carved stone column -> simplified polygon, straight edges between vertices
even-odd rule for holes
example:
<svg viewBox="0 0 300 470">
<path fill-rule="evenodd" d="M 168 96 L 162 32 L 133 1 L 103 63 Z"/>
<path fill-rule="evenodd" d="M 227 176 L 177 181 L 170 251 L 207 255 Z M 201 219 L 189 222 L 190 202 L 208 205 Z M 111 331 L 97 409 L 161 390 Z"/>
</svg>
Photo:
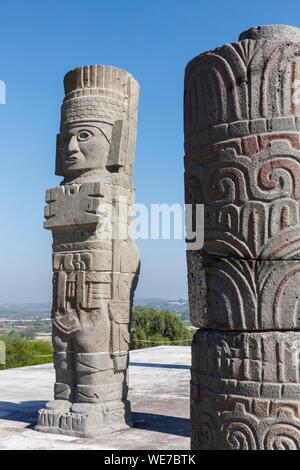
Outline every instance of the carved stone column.
<svg viewBox="0 0 300 470">
<path fill-rule="evenodd" d="M 192 348 L 191 414 L 192 422 L 192 449 L 300 449 L 300 392 L 299 371 L 300 349 L 300 235 L 299 207 L 300 197 L 300 29 L 289 26 L 262 26 L 242 33 L 237 43 L 229 44 L 197 56 L 187 65 L 185 80 L 185 166 L 186 204 L 205 204 L 205 243 L 200 251 L 189 250 L 187 254 L 190 308 L 192 322 L 199 329 L 195 335 Z"/>
<path fill-rule="evenodd" d="M 65 97 L 62 107 L 60 132 L 57 137 L 56 174 L 65 177 L 58 187 L 48 190 L 46 195 L 45 228 L 53 232 L 53 340 L 56 377 L 53 400 L 40 411 L 37 430 L 44 432 L 59 433 L 83 437 L 96 436 L 127 427 L 130 423 L 130 405 L 127 399 L 127 384 L 126 380 L 130 334 L 130 315 L 139 267 L 139 253 L 135 242 L 131 239 L 129 230 L 134 196 L 132 177 L 135 148 L 139 86 L 135 79 L 125 71 L 114 67 L 94 65 L 74 69 L 64 77 Z"/>
</svg>

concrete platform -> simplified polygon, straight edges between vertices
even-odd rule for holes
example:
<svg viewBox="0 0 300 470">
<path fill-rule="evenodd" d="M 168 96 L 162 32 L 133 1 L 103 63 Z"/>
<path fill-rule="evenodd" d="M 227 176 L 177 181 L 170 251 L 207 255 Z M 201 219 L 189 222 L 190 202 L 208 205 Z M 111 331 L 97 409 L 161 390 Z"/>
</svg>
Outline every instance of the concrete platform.
<svg viewBox="0 0 300 470">
<path fill-rule="evenodd" d="M 79 450 L 100 449 L 115 450 L 119 449 L 130 450 L 188 450 L 190 445 L 189 400 L 190 360 L 190 347 L 181 347 L 164 346 L 132 351 L 130 357 L 130 386 L 129 396 L 132 405 L 134 428 L 112 434 L 98 439 L 83 439 L 65 436 L 58 436 L 36 432 L 33 428 L 36 423 L 38 410 L 43 406 L 45 402 L 51 399 L 54 380 L 54 371 L 52 365 L 46 365 L 29 367 L 0 371 L 0 449 L 34 449 L 39 450 L 52 449 Z"/>
</svg>

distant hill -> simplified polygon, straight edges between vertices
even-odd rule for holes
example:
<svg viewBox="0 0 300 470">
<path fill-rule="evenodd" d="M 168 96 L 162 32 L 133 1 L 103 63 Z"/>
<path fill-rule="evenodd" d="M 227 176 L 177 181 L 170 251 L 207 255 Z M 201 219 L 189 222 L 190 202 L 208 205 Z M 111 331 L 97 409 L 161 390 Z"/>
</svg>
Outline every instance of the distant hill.
<svg viewBox="0 0 300 470">
<path fill-rule="evenodd" d="M 0 317 L 12 317 L 21 319 L 25 317 L 38 318 L 43 318 L 50 317 L 51 307 L 51 303 L 4 303 L 0 305 Z M 134 306 L 140 305 L 157 309 L 168 309 L 181 316 L 182 320 L 189 322 L 189 310 L 188 301 L 184 299 L 173 300 L 169 300 L 161 298 L 150 298 L 146 299 L 142 298 L 136 298 L 134 301 Z"/>
<path fill-rule="evenodd" d="M 0 313 L 3 317 L 3 315 L 18 315 L 22 314 L 26 316 L 34 314 L 35 315 L 41 314 L 44 315 L 51 312 L 51 303 L 4 303 L 0 305 Z"/>
</svg>

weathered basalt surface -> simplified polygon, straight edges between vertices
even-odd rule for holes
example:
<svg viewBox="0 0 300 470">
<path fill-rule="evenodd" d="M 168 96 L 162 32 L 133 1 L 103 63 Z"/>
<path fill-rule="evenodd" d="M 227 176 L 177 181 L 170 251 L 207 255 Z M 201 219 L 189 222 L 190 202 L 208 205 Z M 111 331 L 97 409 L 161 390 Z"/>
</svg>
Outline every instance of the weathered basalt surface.
<svg viewBox="0 0 300 470">
<path fill-rule="evenodd" d="M 200 329 L 195 336 L 193 346 L 192 397 L 192 449 L 300 449 L 299 390 L 300 313 L 299 308 L 300 239 L 299 235 L 300 193 L 298 188 L 300 175 L 300 29 L 284 25 L 274 25 L 253 28 L 241 34 L 238 43 L 228 44 L 195 57 L 187 66 L 185 78 L 185 172 L 186 204 L 205 204 L 204 246 L 201 250 L 187 252 L 190 310 L 193 324 Z"/>
<path fill-rule="evenodd" d="M 139 269 L 139 254 L 136 244 L 130 237 L 131 210 L 134 203 L 134 188 L 132 182 L 139 87 L 135 79 L 126 71 L 112 67 L 95 65 L 74 69 L 65 76 L 65 97 L 62 107 L 60 132 L 57 137 L 56 174 L 65 178 L 59 186 L 46 192 L 45 228 L 51 230 L 53 235 L 53 306 L 52 310 L 54 359 L 56 378 L 53 401 L 40 411 L 37 429 L 43 432 L 67 434 L 72 436 L 87 437 L 99 436 L 131 425 L 130 404 L 127 398 L 127 379 L 128 353 L 130 338 L 130 315 Z"/>
</svg>

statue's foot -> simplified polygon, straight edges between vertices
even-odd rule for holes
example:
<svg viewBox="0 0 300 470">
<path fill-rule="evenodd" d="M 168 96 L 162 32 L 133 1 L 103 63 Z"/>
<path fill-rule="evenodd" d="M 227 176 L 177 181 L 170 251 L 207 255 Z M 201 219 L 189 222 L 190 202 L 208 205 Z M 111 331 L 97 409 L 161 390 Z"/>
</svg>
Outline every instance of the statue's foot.
<svg viewBox="0 0 300 470">
<path fill-rule="evenodd" d="M 44 408 L 39 411 L 38 419 L 38 423 L 35 429 L 40 432 L 57 433 L 61 434 L 61 422 L 63 417 L 68 414 L 71 406 L 71 403 L 67 400 L 54 400 L 47 403 Z"/>
<path fill-rule="evenodd" d="M 113 432 L 126 429 L 132 425 L 130 418 L 130 408 L 128 402 L 116 401 L 101 403 L 71 403 L 65 400 L 55 400 L 46 404 L 46 407 L 39 412 L 38 424 L 36 430 L 42 432 L 58 434 L 63 434 L 78 437 L 99 437 L 107 434 Z"/>
<path fill-rule="evenodd" d="M 87 413 L 91 411 L 101 411 L 101 404 L 95 403 L 73 403 L 71 407 L 70 411 L 76 413 Z"/>
<path fill-rule="evenodd" d="M 48 402 L 45 406 L 45 408 L 48 410 L 65 412 L 69 411 L 72 404 L 67 400 L 55 400 Z"/>
</svg>

